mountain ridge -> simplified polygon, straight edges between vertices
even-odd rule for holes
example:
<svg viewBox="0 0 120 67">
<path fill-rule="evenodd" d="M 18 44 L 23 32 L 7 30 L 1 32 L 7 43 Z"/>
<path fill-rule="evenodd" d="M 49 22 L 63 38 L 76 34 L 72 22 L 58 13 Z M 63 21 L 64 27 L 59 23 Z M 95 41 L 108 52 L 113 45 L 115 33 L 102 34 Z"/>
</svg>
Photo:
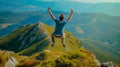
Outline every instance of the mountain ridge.
<svg viewBox="0 0 120 67">
<path fill-rule="evenodd" d="M 41 51 L 43 48 L 44 50 L 44 46 L 46 45 L 46 47 L 49 43 L 50 46 L 49 46 L 46 48 L 50 50 L 53 51 L 51 50 L 55 51 L 57 50 L 59 51 L 57 48 L 56 50 L 54 49 L 54 50 L 51 48 L 50 41 L 51 36 L 50 34 L 52 33 L 53 29 L 53 27 L 50 27 L 42 23 L 38 23 L 36 24 L 31 24 L 26 26 L 22 26 L 11 33 L 11 34 L 4 37 L 0 38 L 0 45 L 1 49 L 11 50 L 19 53 L 20 54 L 24 54 L 24 52 L 28 52 L 26 53 L 32 52 L 32 50 L 36 50 Z M 70 49 L 67 50 L 71 50 L 73 49 L 78 48 L 81 46 L 79 45 L 72 45 L 75 44 L 79 44 L 79 42 L 71 33 L 67 32 L 65 32 L 66 34 L 66 38 L 67 42 L 65 42 L 71 46 L 69 47 L 70 46 L 65 47 Z M 58 48 L 63 50 L 61 51 L 64 51 L 64 47 L 63 49 L 62 44 L 58 38 L 55 40 L 57 40 L 56 43 L 57 45 L 56 44 L 53 48 L 56 48 L 57 47 L 58 49 L 57 44 L 58 46 L 60 43 L 61 47 Z M 71 40 L 72 38 L 74 40 Z M 12 44 L 13 46 L 10 45 Z M 71 39 L 69 39 L 70 37 Z M 44 43 L 45 45 L 43 45 Z M 74 46 L 74 48 L 72 47 Z M 13 42 L 14 41 L 16 42 Z M 27 48 L 29 49 L 26 49 Z M 34 54 L 34 51 L 33 52 Z"/>
<path fill-rule="evenodd" d="M 35 45 L 37 44 L 33 44 L 34 45 L 27 48 L 21 50 L 23 50 L 24 51 L 15 52 L 18 54 L 16 54 L 12 52 L 12 53 L 13 54 L 9 56 L 12 56 L 16 58 L 16 60 L 20 63 L 16 65 L 18 66 L 16 67 L 27 66 L 32 66 L 30 67 L 39 66 L 52 66 L 56 67 L 63 66 L 70 66 L 77 67 L 75 66 L 88 67 L 96 67 L 101 65 L 101 63 L 96 59 L 95 55 L 88 51 L 83 48 L 81 48 L 80 42 L 70 33 L 66 31 L 65 30 L 66 36 L 66 42 L 67 46 L 65 47 L 63 47 L 59 39 L 56 39 L 56 43 L 54 47 L 52 47 L 50 43 L 46 45 L 45 44 L 44 45 L 45 41 L 41 40 L 35 42 L 39 43 L 38 46 Z M 34 24 L 23 26 L 17 29 L 12 33 L 10 35 L 18 31 L 20 31 L 20 29 L 23 28 L 21 31 L 26 31 L 25 33 L 29 32 L 28 34 L 23 37 L 28 37 L 31 33 L 30 33 L 31 31 L 38 34 L 39 33 L 41 32 L 34 32 L 37 31 L 35 30 L 40 31 L 47 34 L 48 37 L 44 37 L 47 38 L 51 38 L 49 37 L 50 35 L 53 31 L 53 27 L 48 26 L 42 23 L 36 23 L 38 24 Z M 8 54 L 11 54 L 11 52 L 9 52 L 9 53 L 3 50 L 1 51 L 0 52 L 1 53 L 5 54 L 6 56 L 6 52 L 8 56 Z M 2 58 L 1 57 L 3 57 L 3 55 L 1 54 L 0 57 L 0 59 L 6 61 L 6 57 Z M 109 62 L 105 64 L 102 64 L 103 66 L 100 66 L 103 67 L 105 65 L 107 64 L 109 67 L 109 64 L 112 64 L 113 66 L 113 63 Z M 19 38 L 15 40 L 17 41 L 22 39 L 22 37 L 19 37 Z M 43 47 L 41 48 L 45 47 L 44 49 L 38 48 L 36 49 L 35 47 Z M 1 46 L 1 44 L 0 45 L 0 49 L 2 45 L 3 47 L 4 41 Z M 14 38 L 13 40 L 12 38 L 12 42 L 15 42 Z M 20 32 L 22 33 L 18 33 L 21 34 L 23 36 L 23 32 Z M 29 41 L 32 42 L 34 41 L 34 37 L 33 39 L 32 37 L 33 41 Z M 2 41 L 1 40 L 3 39 L 0 39 L 0 44 Z M 42 42 L 43 41 L 43 42 L 41 45 L 39 42 Z M 31 29 L 29 30 L 23 30 L 25 29 Z M 12 45 L 8 43 L 8 45 L 9 45 L 11 46 Z M 41 34 L 40 36 L 42 36 Z M 5 38 L 4 36 L 3 38 Z M 38 36 L 37 38 L 39 38 Z M 7 41 L 9 41 L 8 39 Z M 28 41 L 27 43 L 29 43 Z M 2 64 L 4 64 L 3 62 Z M 48 40 L 49 42 L 49 39 Z M 42 45 L 44 46 L 41 46 Z M 68 50 L 65 50 L 66 49 Z M 29 56 L 26 56 L 27 55 Z"/>
</svg>

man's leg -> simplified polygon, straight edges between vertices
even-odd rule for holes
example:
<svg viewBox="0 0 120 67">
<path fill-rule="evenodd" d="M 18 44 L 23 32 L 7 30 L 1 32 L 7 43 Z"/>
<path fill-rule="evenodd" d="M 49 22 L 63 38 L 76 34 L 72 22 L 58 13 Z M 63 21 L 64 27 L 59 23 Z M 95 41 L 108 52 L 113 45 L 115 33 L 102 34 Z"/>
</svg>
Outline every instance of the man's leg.
<svg viewBox="0 0 120 67">
<path fill-rule="evenodd" d="M 64 47 L 66 46 L 65 41 L 65 34 L 63 34 L 61 38 L 61 41 Z"/>
<path fill-rule="evenodd" d="M 52 45 L 53 46 L 54 46 L 55 40 L 53 32 L 51 35 Z"/>
</svg>

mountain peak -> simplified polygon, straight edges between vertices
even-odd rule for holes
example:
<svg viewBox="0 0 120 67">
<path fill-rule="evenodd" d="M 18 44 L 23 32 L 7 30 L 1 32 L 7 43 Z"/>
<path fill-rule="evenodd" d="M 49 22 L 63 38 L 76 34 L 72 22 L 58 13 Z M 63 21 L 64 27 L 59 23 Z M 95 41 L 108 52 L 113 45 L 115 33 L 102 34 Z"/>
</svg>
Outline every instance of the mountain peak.
<svg viewBox="0 0 120 67">
<path fill-rule="evenodd" d="M 10 34 L 4 37 L 0 38 L 0 45 L 1 49 L 9 50 L 17 52 L 20 54 L 24 54 L 29 55 L 35 52 L 43 51 L 44 47 L 46 50 L 55 51 L 59 51 L 63 52 L 72 50 L 77 49 L 80 47 L 80 44 L 76 37 L 74 36 L 69 32 L 65 31 L 66 36 L 65 41 L 66 39 L 66 43 L 67 45 L 65 50 L 64 47 L 62 45 L 61 40 L 58 39 L 60 38 L 55 38 L 56 42 L 54 47 L 51 47 L 51 42 L 50 44 L 51 37 L 52 31 L 53 33 L 54 28 L 40 22 L 36 24 L 31 24 L 24 26 L 22 26 L 14 31 Z M 11 45 L 11 44 L 14 46 L 13 48 Z"/>
<path fill-rule="evenodd" d="M 56 42 L 54 47 L 51 46 L 50 37 L 51 39 L 51 33 L 53 32 L 54 28 L 40 22 L 41 23 L 26 25 L 27 26 L 22 26 L 14 31 L 10 34 L 4 37 L 0 38 L 0 48 L 3 50 L 9 50 L 13 51 L 17 53 L 17 56 L 14 52 L 14 55 L 10 55 L 12 58 L 12 56 L 16 58 L 16 62 L 18 59 L 18 63 L 20 63 L 16 65 L 19 67 L 24 66 L 24 67 L 35 66 L 39 66 L 44 67 L 44 66 L 61 67 L 65 67 L 69 66 L 76 67 L 96 67 L 101 65 L 101 63 L 96 59 L 95 55 L 88 51 L 83 48 L 82 49 L 79 41 L 78 41 L 76 37 L 69 32 L 65 31 L 66 37 L 65 39 L 66 41 L 67 46 L 65 47 L 62 46 L 62 43 L 61 43 L 59 38 L 55 38 Z M 107 64 L 109 64 L 106 66 L 113 63 L 109 62 L 111 63 L 103 63 L 101 67 L 103 67 Z M 2 59 L 1 57 L 3 57 L 3 54 L 0 55 L 0 60 L 4 60 L 4 58 Z M 23 55 L 25 56 L 20 56 Z M 27 56 L 28 55 L 30 56 Z"/>
</svg>

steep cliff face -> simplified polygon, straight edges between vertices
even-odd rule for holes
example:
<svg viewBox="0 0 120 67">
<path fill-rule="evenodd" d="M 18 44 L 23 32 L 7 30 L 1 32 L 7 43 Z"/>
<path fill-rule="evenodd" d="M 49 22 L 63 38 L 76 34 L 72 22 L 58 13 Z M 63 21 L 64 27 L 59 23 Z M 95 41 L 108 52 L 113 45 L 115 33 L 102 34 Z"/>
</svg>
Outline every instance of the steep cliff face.
<svg viewBox="0 0 120 67">
<path fill-rule="evenodd" d="M 22 26 L 11 33 L 10 35 L 0 38 L 0 48 L 6 50 L 10 50 L 16 52 L 20 52 L 24 50 L 27 50 L 27 51 L 29 55 L 30 54 L 33 52 L 41 51 L 44 47 L 46 45 L 48 45 L 49 41 L 47 34 L 43 28 L 42 30 L 42 27 L 40 23 L 36 24 L 34 24 L 33 26 L 33 24 L 25 26 Z M 23 54 L 27 54 L 27 53 L 20 53 Z M 28 50 L 29 48 L 31 50 Z"/>
</svg>

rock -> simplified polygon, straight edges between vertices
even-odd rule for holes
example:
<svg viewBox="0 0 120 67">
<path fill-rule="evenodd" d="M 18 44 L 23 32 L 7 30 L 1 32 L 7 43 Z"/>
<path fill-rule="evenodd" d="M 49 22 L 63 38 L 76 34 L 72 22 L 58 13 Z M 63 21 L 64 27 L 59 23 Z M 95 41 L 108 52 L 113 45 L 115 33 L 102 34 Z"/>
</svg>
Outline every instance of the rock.
<svg viewBox="0 0 120 67">
<path fill-rule="evenodd" d="M 102 67 L 115 67 L 115 65 L 111 62 L 105 62 L 107 63 L 103 63 L 99 66 Z"/>
<path fill-rule="evenodd" d="M 20 50 L 24 47 L 25 43 L 25 41 L 23 40 L 20 47 L 17 49 Z"/>
<path fill-rule="evenodd" d="M 30 38 L 30 43 L 32 43 L 36 38 L 37 40 L 37 36 L 33 36 L 31 37 Z"/>
<path fill-rule="evenodd" d="M 15 57 L 12 57 L 8 54 L 10 54 L 10 51 L 7 51 L 6 54 L 8 58 L 8 59 L 5 64 L 5 67 L 16 67 L 16 64 L 18 64 L 18 62 Z"/>
<path fill-rule="evenodd" d="M 50 50 L 44 50 L 44 52 L 50 52 Z"/>
</svg>

